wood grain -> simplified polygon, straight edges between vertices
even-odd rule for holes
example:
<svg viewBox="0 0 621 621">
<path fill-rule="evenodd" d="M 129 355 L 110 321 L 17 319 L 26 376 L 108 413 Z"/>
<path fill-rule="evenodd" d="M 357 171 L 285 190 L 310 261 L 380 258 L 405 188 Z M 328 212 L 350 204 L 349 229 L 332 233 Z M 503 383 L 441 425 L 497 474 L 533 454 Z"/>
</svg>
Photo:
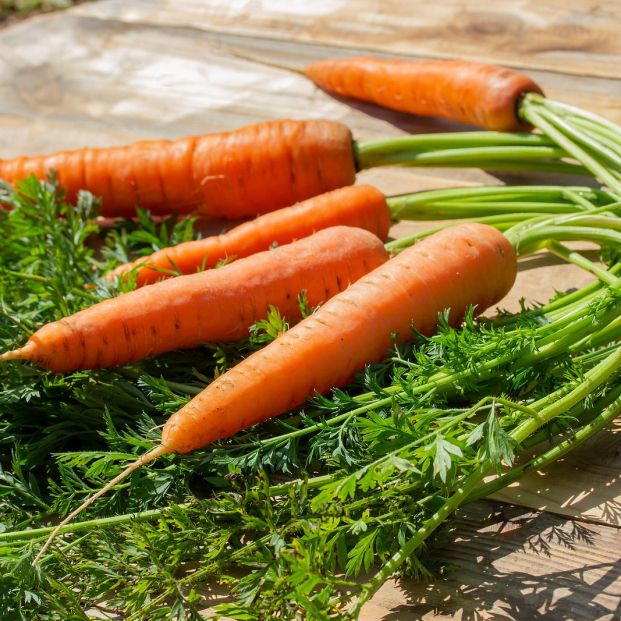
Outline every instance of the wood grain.
<svg viewBox="0 0 621 621">
<path fill-rule="evenodd" d="M 388 582 L 363 610 L 361 621 L 423 621 L 436 620 L 487 621 L 615 621 L 621 613 L 621 530 L 569 520 L 545 513 L 530 513 L 518 508 L 481 501 L 463 509 L 452 523 L 449 543 L 435 553 L 454 567 L 445 577 L 424 585 L 405 580 Z"/>
<path fill-rule="evenodd" d="M 498 0 L 492 3 L 487 0 L 446 0 L 442 2 L 405 3 L 400 0 L 360 0 L 354 3 L 346 0 L 329 0 L 277 2 L 262 2 L 258 0 L 218 1 L 188 0 L 141 0 L 127 3 L 122 0 L 110 0 L 80 7 L 82 13 L 126 21 L 191 27 L 217 32 L 293 41 L 310 42 L 345 48 L 358 48 L 363 40 L 366 50 L 430 57 L 459 57 L 500 63 L 522 68 L 620 79 L 621 42 L 618 34 L 621 21 L 621 4 L 615 0 L 588 3 L 581 0 Z"/>
<path fill-rule="evenodd" d="M 492 496 L 496 499 L 563 515 L 579 517 L 584 520 L 621 527 L 621 421 L 618 420 L 582 446 L 570 453 L 564 460 L 554 463 L 544 471 L 531 473 L 514 485 Z"/>
</svg>

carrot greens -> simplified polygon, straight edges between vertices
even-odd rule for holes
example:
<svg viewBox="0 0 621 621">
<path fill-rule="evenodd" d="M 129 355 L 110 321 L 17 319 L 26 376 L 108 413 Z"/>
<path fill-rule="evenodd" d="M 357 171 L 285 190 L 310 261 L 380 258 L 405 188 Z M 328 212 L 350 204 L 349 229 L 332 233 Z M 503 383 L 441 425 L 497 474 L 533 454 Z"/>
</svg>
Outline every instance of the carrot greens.
<svg viewBox="0 0 621 621">
<path fill-rule="evenodd" d="M 421 193 L 398 204 L 413 217 L 492 218 L 524 254 L 543 247 L 591 272 L 594 282 L 578 291 L 557 294 L 549 303 L 491 319 L 476 319 L 471 308 L 461 329 L 450 328 L 444 315 L 437 335 L 394 347 L 390 360 L 369 366 L 349 388 L 309 401 L 304 407 L 191 455 L 166 458 L 130 478 L 89 509 L 84 521 L 64 526 L 62 536 L 36 568 L 30 563 L 56 521 L 122 469 L 122 463 L 159 444 L 161 423 L 216 376 L 287 328 L 276 310 L 256 326 L 253 338 L 238 344 L 214 345 L 108 370 L 57 375 L 16 362 L 0 366 L 0 617 L 10 619 L 86 619 L 96 614 L 127 619 L 199 619 L 207 606 L 218 604 L 219 613 L 233 619 L 351 619 L 387 578 L 396 574 L 424 579 L 448 572 L 437 552 L 446 539 L 450 515 L 464 506 L 559 458 L 610 422 L 621 411 L 621 279 L 618 203 L 614 193 L 587 188 L 528 187 L 455 190 Z M 5 239 L 0 254 L 0 347 L 7 350 L 23 332 L 115 293 L 114 286 L 101 276 L 115 262 L 193 234 L 186 223 L 156 225 L 143 213 L 143 233 L 136 235 L 127 221 L 105 233 L 91 221 L 98 205 L 86 194 L 80 196 L 80 210 L 67 207 L 53 185 L 31 181 L 2 196 L 14 209 L 0 214 Z M 601 248 L 601 262 L 563 245 L 566 238 L 594 239 Z M 226 603 L 217 595 L 217 582 L 233 595 Z M 533 446 L 542 449 L 536 457 L 523 457 Z"/>
<path fill-rule="evenodd" d="M 621 128 L 600 116 L 569 105 L 551 100 L 534 93 L 528 93 L 519 105 L 519 114 L 526 122 L 530 123 L 577 161 L 610 190 L 617 198 L 621 198 Z"/>
</svg>

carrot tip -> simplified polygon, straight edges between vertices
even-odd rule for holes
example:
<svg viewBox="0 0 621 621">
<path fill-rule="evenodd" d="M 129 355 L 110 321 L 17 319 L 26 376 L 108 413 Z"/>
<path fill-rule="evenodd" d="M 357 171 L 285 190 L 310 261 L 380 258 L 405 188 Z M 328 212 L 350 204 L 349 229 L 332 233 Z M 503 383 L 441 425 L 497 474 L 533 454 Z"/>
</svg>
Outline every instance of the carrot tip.
<svg viewBox="0 0 621 621">
<path fill-rule="evenodd" d="M 125 479 L 135 470 L 155 460 L 162 455 L 172 452 L 171 449 L 164 445 L 159 445 L 132 462 L 119 474 L 111 480 L 102 488 L 97 492 L 89 497 L 76 509 L 69 514 L 53 529 L 48 538 L 32 562 L 32 566 L 35 566 L 43 556 L 50 545 L 63 528 L 80 513 L 117 484 Z"/>
<path fill-rule="evenodd" d="M 20 360 L 24 358 L 22 348 L 14 350 L 0 354 L 0 361 Z"/>
</svg>

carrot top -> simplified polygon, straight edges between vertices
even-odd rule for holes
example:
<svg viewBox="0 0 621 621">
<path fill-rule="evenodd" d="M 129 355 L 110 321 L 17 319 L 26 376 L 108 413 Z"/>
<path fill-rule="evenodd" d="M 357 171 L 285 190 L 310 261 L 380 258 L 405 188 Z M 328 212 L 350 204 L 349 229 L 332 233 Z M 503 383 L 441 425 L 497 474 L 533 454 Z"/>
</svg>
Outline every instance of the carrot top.
<svg viewBox="0 0 621 621">
<path fill-rule="evenodd" d="M 419 337 L 415 346 L 395 343 L 390 361 L 367 368 L 349 388 L 318 397 L 288 415 L 219 443 L 210 451 L 179 459 L 161 454 L 159 427 L 207 383 L 287 328 L 275 312 L 257 326 L 258 339 L 235 347 L 215 345 L 195 351 L 190 360 L 175 354 L 116 370 L 57 377 L 13 363 L 0 366 L 0 495 L 2 502 L 0 616 L 83 617 L 85 607 L 104 605 L 129 620 L 198 614 L 204 603 L 195 588 L 212 579 L 233 585 L 232 600 L 217 611 L 232 618 L 354 618 L 387 578 L 403 570 L 417 576 L 433 575 L 435 537 L 455 510 L 545 467 L 590 438 L 621 414 L 621 231 L 619 220 L 618 130 L 586 115 L 528 95 L 520 107 L 522 118 L 546 132 L 538 144 L 514 144 L 495 154 L 500 165 L 513 165 L 529 149 L 538 147 L 529 164 L 577 170 L 567 156 L 607 184 L 607 193 L 581 188 L 519 190 L 492 189 L 459 195 L 449 192 L 392 200 L 391 208 L 403 214 L 484 219 L 503 231 L 521 255 L 543 249 L 592 273 L 594 283 L 517 314 L 478 322 L 471 308 L 460 330 L 449 326 L 449 313 L 441 314 L 438 334 Z M 86 223 L 93 204 L 86 194 L 74 216 L 50 187 L 29 183 L 21 195 L 11 192 L 12 213 L 0 212 L 4 240 L 0 250 L 0 351 L 39 325 L 111 294 L 109 285 L 99 279 L 103 266 L 86 241 L 98 228 Z M 130 479 L 90 509 L 89 520 L 65 526 L 62 537 L 34 570 L 28 565 L 60 516 L 66 515 L 138 454 L 161 459 L 150 468 L 133 472 Z M 422 154 L 412 142 L 395 156 L 385 144 L 356 145 L 359 165 L 387 164 L 399 157 L 416 161 L 490 162 L 497 143 L 476 160 L 467 148 Z M 602 246 L 603 265 L 563 242 L 586 238 Z M 105 242 L 107 252 L 122 256 L 126 240 L 123 228 Z M 425 235 L 389 245 L 396 252 Z M 547 446 L 533 459 L 531 448 Z"/>
<path fill-rule="evenodd" d="M 164 457 L 91 508 L 87 521 L 72 524 L 34 572 L 33 592 L 45 596 L 44 603 L 23 602 L 24 568 L 50 531 L 46 515 L 64 514 L 119 471 L 119 464 L 159 443 L 158 425 L 213 377 L 250 350 L 223 346 L 194 351 L 191 361 L 174 355 L 123 369 L 56 377 L 15 364 L 1 366 L 0 447 L 5 465 L 2 486 L 6 532 L 0 534 L 8 602 L 30 612 L 79 613 L 87 601 L 108 602 L 111 588 L 118 594 L 115 605 L 130 620 L 168 613 L 171 604 L 189 612 L 194 608 L 192 588 L 211 576 L 225 578 L 222 566 L 243 568 L 236 581 L 236 606 L 246 614 L 272 615 L 317 606 L 335 613 L 355 601 L 340 598 L 346 585 L 364 601 L 393 568 L 408 562 L 401 551 L 429 542 L 440 518 L 462 502 L 494 490 L 469 477 L 478 468 L 501 468 L 511 477 L 500 480 L 500 486 L 531 470 L 537 470 L 564 453 L 551 449 L 535 460 L 509 466 L 523 433 L 530 433 L 520 446 L 528 447 L 572 425 L 571 443 L 582 441 L 619 412 L 620 389 L 613 351 L 619 341 L 618 266 L 611 267 L 606 278 L 583 290 L 559 297 L 549 305 L 478 327 L 470 313 L 461 331 L 442 324 L 438 335 L 420 341 L 416 347 L 398 346 L 391 361 L 368 369 L 352 388 L 314 401 L 297 412 L 221 443 L 215 450 L 179 459 Z M 78 222 L 50 227 L 61 207 L 43 190 L 35 200 L 0 216 L 6 236 L 0 252 L 3 302 L 0 331 L 6 347 L 21 333 L 61 314 L 60 303 L 75 310 L 106 291 L 84 288 L 84 282 L 100 287 L 101 264 L 92 256 Z M 592 204 L 601 216 L 614 209 L 614 201 L 601 201 L 584 189 L 573 204 Z M 352 576 L 367 568 L 368 559 L 378 560 L 377 573 L 362 584 Z M 543 416 L 551 420 L 542 431 L 522 426 Z M 420 571 L 429 569 L 424 553 L 413 557 Z M 539 202 L 560 202 L 560 195 L 549 194 Z M 283 328 L 273 320 L 265 326 L 276 333 Z M 271 477 L 273 472 L 287 472 L 293 480 Z M 264 568 L 271 567 L 281 578 L 274 582 Z M 542 244 L 533 226 L 532 247 Z M 308 585 L 322 586 L 322 600 Z M 571 220 L 556 226 L 580 228 Z M 456 489 L 460 495 L 447 497 L 447 489 Z M 22 450 L 11 452 L 17 438 Z M 70 590 L 54 588 L 61 581 Z M 230 606 L 221 613 L 237 614 Z M 45 235 L 55 236 L 51 247 Z"/>
</svg>

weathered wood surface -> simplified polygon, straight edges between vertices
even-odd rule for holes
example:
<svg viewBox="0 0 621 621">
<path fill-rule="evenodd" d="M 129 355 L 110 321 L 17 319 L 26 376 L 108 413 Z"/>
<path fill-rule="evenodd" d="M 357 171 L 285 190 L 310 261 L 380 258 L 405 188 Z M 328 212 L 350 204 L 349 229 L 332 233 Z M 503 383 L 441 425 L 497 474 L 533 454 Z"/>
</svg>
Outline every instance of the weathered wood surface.
<svg viewBox="0 0 621 621">
<path fill-rule="evenodd" d="M 485 0 L 445 0 L 441 2 L 404 2 L 400 0 L 340 0 L 292 1 L 226 0 L 142 0 L 129 3 L 119 0 L 83 7 L 84 12 L 132 22 L 138 21 L 164 25 L 187 26 L 215 32 L 324 44 L 334 46 L 430 57 L 463 57 L 529 68 L 621 79 L 621 44 L 618 27 L 621 20 L 621 5 L 615 0 L 608 0 L 592 3 L 581 0 L 499 0 L 492 2 Z"/>
<path fill-rule="evenodd" d="M 213 132 L 275 117 L 329 118 L 348 123 L 357 139 L 457 129 L 453 124 L 383 111 L 371 106 L 332 99 L 294 72 L 270 66 L 276 64 L 299 67 L 316 58 L 368 51 L 427 57 L 464 56 L 526 68 L 551 96 L 593 110 L 621 123 L 621 4 L 611 1 L 591 4 L 577 0 L 541 3 L 527 0 L 490 3 L 472 2 L 420 3 L 320 0 L 314 2 L 134 1 L 105 0 L 58 14 L 39 17 L 0 31 L 0 158 L 91 145 L 119 144 L 137 139 Z M 480 513 L 457 522 L 456 541 L 446 552 L 462 569 L 427 588 L 387 585 L 364 612 L 366 620 L 389 619 L 621 619 L 618 527 L 621 521 L 621 432 L 618 427 L 604 433 L 543 474 L 534 474 L 497 497 L 509 502 L 609 525 L 585 524 L 546 514 L 533 515 L 517 527 L 513 520 L 498 535 L 491 524 L 485 527 Z M 363 172 L 361 181 L 374 183 L 388 194 L 465 184 L 541 182 L 535 175 L 495 175 L 481 171 L 381 169 Z M 523 264 L 516 289 L 502 305 L 516 309 L 519 297 L 542 303 L 557 289 L 576 287 L 589 278 L 580 271 L 537 256 Z M 393 229 L 394 236 L 403 236 L 422 225 L 402 222 Z"/>
<path fill-rule="evenodd" d="M 621 618 L 621 530 L 603 526 L 567 520 L 545 513 L 529 513 L 518 508 L 496 506 L 492 503 L 482 502 L 465 508 L 454 521 L 449 544 L 437 553 L 439 557 L 454 565 L 457 569 L 428 585 L 413 584 L 409 581 L 387 583 L 363 610 L 361 621 L 449 621 L 614 621 Z"/>
<path fill-rule="evenodd" d="M 549 466 L 545 471 L 532 473 L 524 477 L 519 483 L 494 495 L 495 499 L 591 521 L 621 527 L 621 420 L 617 422 L 568 455 L 565 459 Z"/>
</svg>

